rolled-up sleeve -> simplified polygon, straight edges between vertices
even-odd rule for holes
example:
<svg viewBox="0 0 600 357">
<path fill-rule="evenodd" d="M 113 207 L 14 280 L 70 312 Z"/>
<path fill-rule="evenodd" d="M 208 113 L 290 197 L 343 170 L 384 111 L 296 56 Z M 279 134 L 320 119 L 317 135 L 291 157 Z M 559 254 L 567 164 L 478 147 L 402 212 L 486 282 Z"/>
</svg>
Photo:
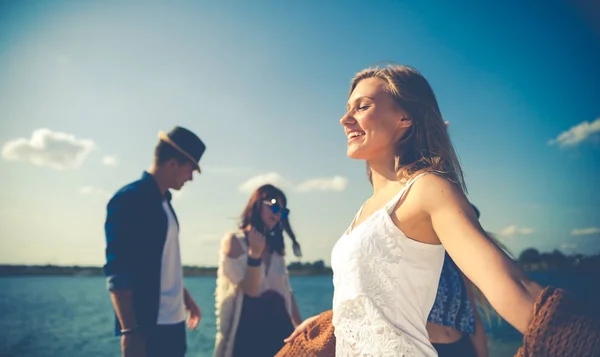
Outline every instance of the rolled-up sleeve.
<svg viewBox="0 0 600 357">
<path fill-rule="evenodd" d="M 218 269 L 222 272 L 223 276 L 232 284 L 237 285 L 244 279 L 247 268 L 247 253 L 245 252 L 238 257 L 233 258 L 228 256 L 224 253 L 227 247 L 231 246 L 232 240 L 236 240 L 238 239 L 234 233 L 230 232 L 226 233 L 221 242 L 221 249 Z"/>
<path fill-rule="evenodd" d="M 121 193 L 114 196 L 107 205 L 107 214 L 105 224 L 105 231 L 106 245 L 105 254 L 106 262 L 103 268 L 105 276 L 107 277 L 107 289 L 111 291 L 131 288 L 133 283 L 132 260 L 133 243 L 136 224 L 134 220 L 135 208 L 135 202 L 133 194 L 126 194 Z"/>
<path fill-rule="evenodd" d="M 236 258 L 231 258 L 226 256 L 222 256 L 221 265 L 224 275 L 232 284 L 237 285 L 244 279 L 246 272 L 247 266 L 246 268 L 247 255 L 243 255 Z"/>
</svg>

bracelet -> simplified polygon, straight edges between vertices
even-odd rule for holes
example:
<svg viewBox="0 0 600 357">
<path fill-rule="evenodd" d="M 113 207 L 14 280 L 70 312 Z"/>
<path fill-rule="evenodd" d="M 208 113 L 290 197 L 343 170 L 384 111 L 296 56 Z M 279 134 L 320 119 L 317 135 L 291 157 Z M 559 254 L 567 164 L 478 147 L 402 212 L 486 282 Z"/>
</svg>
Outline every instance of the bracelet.
<svg viewBox="0 0 600 357">
<path fill-rule="evenodd" d="M 248 255 L 247 261 L 247 265 L 253 267 L 259 267 L 261 264 L 261 259 L 259 258 L 252 258 L 252 257 Z"/>
<path fill-rule="evenodd" d="M 135 332 L 138 328 L 137 324 L 136 326 L 129 328 L 125 328 L 120 330 L 121 334 L 124 335 L 133 334 L 131 333 Z"/>
</svg>

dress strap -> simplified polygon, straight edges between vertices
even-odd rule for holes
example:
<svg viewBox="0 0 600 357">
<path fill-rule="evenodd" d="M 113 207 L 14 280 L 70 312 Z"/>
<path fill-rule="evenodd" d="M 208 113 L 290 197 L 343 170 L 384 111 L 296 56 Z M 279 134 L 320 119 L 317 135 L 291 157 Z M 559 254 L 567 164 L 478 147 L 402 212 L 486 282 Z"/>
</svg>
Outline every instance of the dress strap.
<svg viewBox="0 0 600 357">
<path fill-rule="evenodd" d="M 354 226 L 362 211 L 364 206 L 364 204 L 363 204 L 355 215 L 349 227 L 346 229 L 345 234 L 347 234 L 354 229 Z"/>
<path fill-rule="evenodd" d="M 405 193 L 412 185 L 416 180 L 425 175 L 430 174 L 435 174 L 439 176 L 443 177 L 441 174 L 435 171 L 427 171 L 419 174 L 410 179 L 403 187 L 394 198 L 387 203 L 385 207 L 386 210 L 390 215 L 394 209 Z"/>
</svg>

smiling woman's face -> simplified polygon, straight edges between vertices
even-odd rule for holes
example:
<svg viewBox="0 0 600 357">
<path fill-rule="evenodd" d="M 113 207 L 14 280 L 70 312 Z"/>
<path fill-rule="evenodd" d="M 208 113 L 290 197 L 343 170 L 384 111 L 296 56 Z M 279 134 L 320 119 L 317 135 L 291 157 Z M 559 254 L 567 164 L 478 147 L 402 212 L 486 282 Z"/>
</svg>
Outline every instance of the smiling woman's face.
<svg viewBox="0 0 600 357">
<path fill-rule="evenodd" d="M 347 146 L 347 154 L 350 158 L 366 160 L 368 161 L 382 159 L 389 156 L 393 157 L 395 144 L 412 124 L 405 111 L 398 107 L 390 94 L 386 91 L 385 82 L 381 79 L 372 77 L 361 80 L 356 86 L 349 98 L 346 114 L 341 118 L 340 122 L 343 126 L 348 139 Z"/>
</svg>

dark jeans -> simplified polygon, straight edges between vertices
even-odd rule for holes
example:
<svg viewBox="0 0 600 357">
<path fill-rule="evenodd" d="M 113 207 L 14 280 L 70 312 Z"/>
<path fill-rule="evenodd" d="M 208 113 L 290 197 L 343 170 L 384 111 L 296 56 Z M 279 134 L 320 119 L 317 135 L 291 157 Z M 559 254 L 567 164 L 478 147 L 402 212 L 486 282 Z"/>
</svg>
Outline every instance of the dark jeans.
<svg viewBox="0 0 600 357">
<path fill-rule="evenodd" d="M 450 343 L 434 343 L 432 344 L 438 353 L 438 357 L 476 357 L 476 352 L 473 345 L 469 335 L 464 333 L 463 332 L 462 338 L 456 342 Z"/>
<path fill-rule="evenodd" d="M 146 336 L 147 346 L 147 357 L 184 357 L 187 349 L 186 342 L 185 322 L 172 325 L 159 325 L 147 332 Z"/>
</svg>

